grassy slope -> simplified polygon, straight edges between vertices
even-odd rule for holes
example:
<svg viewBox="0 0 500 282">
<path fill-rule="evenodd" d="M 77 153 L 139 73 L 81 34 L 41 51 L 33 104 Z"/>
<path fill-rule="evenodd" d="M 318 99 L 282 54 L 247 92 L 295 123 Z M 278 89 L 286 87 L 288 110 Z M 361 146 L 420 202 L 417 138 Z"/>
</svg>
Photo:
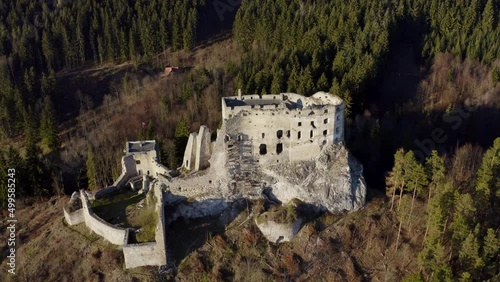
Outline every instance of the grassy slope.
<svg viewBox="0 0 500 282">
<path fill-rule="evenodd" d="M 394 213 L 389 212 L 389 203 L 380 196 L 375 196 L 363 210 L 343 216 L 326 216 L 305 225 L 291 243 L 286 243 L 276 246 L 267 242 L 259 232 L 252 220 L 246 220 L 248 215 L 244 212 L 228 226 L 225 233 L 211 238 L 201 247 L 192 251 L 180 265 L 177 281 L 234 280 L 259 281 L 263 279 L 274 280 L 317 280 L 324 277 L 327 281 L 349 280 L 354 281 L 369 279 L 374 281 L 385 280 L 397 280 L 416 270 L 416 258 L 421 245 L 424 224 L 422 220 L 424 207 L 417 201 L 414 211 L 415 227 L 411 229 L 404 223 L 401 244 L 396 251 L 395 244 L 398 225 Z M 68 198 L 54 198 L 50 201 L 19 208 L 17 215 L 19 223 L 17 258 L 18 275 L 0 279 L 7 281 L 154 281 L 159 278 L 155 273 L 156 267 L 147 267 L 130 270 L 124 270 L 123 256 L 120 250 L 92 233 L 82 225 L 70 227 L 65 224 L 62 213 L 62 207 Z M 1 221 L 2 238 L 6 237 L 6 222 Z M 3 259 L 6 255 L 5 242 L 1 241 L 0 246 Z M 4 259 L 0 276 L 5 276 L 6 263 Z"/>
<path fill-rule="evenodd" d="M 374 281 L 397 281 L 415 271 L 417 267 L 417 256 L 421 246 L 423 230 L 423 207 L 420 202 L 416 204 L 413 217 L 413 229 L 403 225 L 402 239 L 397 250 L 395 244 L 398 228 L 398 223 L 393 212 L 389 212 L 389 203 L 379 196 L 370 201 L 363 210 L 343 216 L 328 215 L 316 221 L 307 223 L 292 241 L 276 246 L 267 242 L 256 228 L 252 220 L 246 221 L 247 214 L 243 213 L 229 227 L 226 233 L 212 238 L 201 248 L 191 253 L 179 268 L 178 281 L 216 281 L 220 280 L 253 281 L 322 281 L 361 281 L 366 279 Z"/>
<path fill-rule="evenodd" d="M 19 207 L 17 213 L 18 224 L 17 239 L 17 276 L 7 275 L 6 259 L 1 262 L 0 281 L 155 281 L 154 267 L 131 270 L 124 270 L 124 264 L 122 252 L 117 248 L 91 232 L 82 225 L 68 227 L 64 220 L 62 208 L 69 198 L 54 198 L 50 201 Z M 6 225 L 3 213 L 0 227 L 1 233 L 0 238 L 7 238 Z M 2 239 L 0 246 L 2 253 L 2 260 L 7 256 L 5 243 Z"/>
</svg>

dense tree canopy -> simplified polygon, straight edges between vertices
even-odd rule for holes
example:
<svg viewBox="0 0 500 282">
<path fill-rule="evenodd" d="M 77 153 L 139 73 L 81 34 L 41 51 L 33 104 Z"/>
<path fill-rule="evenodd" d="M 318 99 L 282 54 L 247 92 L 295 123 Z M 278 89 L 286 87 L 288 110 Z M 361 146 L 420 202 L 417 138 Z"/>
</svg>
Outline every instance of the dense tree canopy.
<svg viewBox="0 0 500 282">
<path fill-rule="evenodd" d="M 457 1 L 407 1 L 403 0 L 389 1 L 300 1 L 271 0 L 267 1 L 243 1 L 234 25 L 234 36 L 243 49 L 247 51 L 238 74 L 240 86 L 248 93 L 261 93 L 263 89 L 275 92 L 291 91 L 310 94 L 318 90 L 331 91 L 347 100 L 347 105 L 360 109 L 366 98 L 366 86 L 375 76 L 380 65 L 390 50 L 392 39 L 396 39 L 402 33 L 412 33 L 415 38 L 423 37 L 422 47 L 422 56 L 428 57 L 440 52 L 448 51 L 458 56 L 464 56 L 490 63 L 500 56 L 500 26 L 498 22 L 498 1 L 491 0 Z"/>
<path fill-rule="evenodd" d="M 426 173 L 421 173 L 425 169 L 413 159 L 411 151 L 403 157 L 401 149 L 395 155 L 395 164 L 387 183 L 392 188 L 396 182 L 403 183 L 399 187 L 401 192 L 399 196 L 394 193 L 389 196 L 399 198 L 399 203 L 404 205 L 403 186 L 411 187 L 418 178 L 420 189 L 428 191 L 428 196 L 421 194 L 420 200 L 427 202 L 427 215 L 425 232 L 422 250 L 419 255 L 420 274 L 427 280 L 438 281 L 454 281 L 458 280 L 471 281 L 471 277 L 482 280 L 488 279 L 498 274 L 498 257 L 500 249 L 500 243 L 498 229 L 498 201 L 499 175 L 498 171 L 500 156 L 500 138 L 497 138 L 491 148 L 487 150 L 482 159 L 482 164 L 477 173 L 477 180 L 471 185 L 476 187 L 476 193 L 468 193 L 453 185 L 455 179 L 449 174 L 450 168 L 444 167 L 444 159 L 438 156 L 437 152 L 433 151 L 426 161 Z M 410 208 L 403 208 L 397 212 L 410 211 L 410 219 L 413 206 L 413 201 Z M 407 172 L 403 168 L 411 168 Z M 405 193 L 411 193 L 408 188 Z M 404 215 L 398 218 L 405 218 Z"/>
</svg>

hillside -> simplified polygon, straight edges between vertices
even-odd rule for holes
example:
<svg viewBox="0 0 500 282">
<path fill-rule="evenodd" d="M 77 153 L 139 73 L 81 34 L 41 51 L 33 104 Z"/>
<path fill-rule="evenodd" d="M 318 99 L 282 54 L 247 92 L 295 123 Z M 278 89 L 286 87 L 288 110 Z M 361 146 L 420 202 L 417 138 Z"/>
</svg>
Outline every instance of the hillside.
<svg viewBox="0 0 500 282">
<path fill-rule="evenodd" d="M 16 200 L 18 204 L 18 276 L 7 276 L 7 281 L 161 281 L 174 279 L 182 281 L 258 280 L 297 281 L 496 281 L 500 279 L 500 57 L 500 0 L 422 0 L 340 1 L 264 0 L 260 1 L 114 0 L 53 1 L 7 0 L 0 2 L 0 228 L 2 238 L 7 238 L 9 169 L 16 169 Z M 262 209 L 262 201 L 250 201 L 236 220 L 223 227 L 213 217 L 194 220 L 181 218 L 169 225 L 169 274 L 152 267 L 124 271 L 122 253 L 81 226 L 68 227 L 63 220 L 62 207 L 71 193 L 80 189 L 97 190 L 112 184 L 120 173 L 124 143 L 133 140 L 157 140 L 161 163 L 172 170 L 181 166 L 189 135 L 205 124 L 214 134 L 221 126 L 221 97 L 236 95 L 238 88 L 245 94 L 275 94 L 289 92 L 309 95 L 322 90 L 341 97 L 345 103 L 345 147 L 362 166 L 367 192 L 367 206 L 350 214 L 305 215 L 305 225 L 291 242 L 277 245 L 267 242 L 254 223 Z M 301 194 L 299 189 L 287 194 L 291 186 L 323 178 L 335 183 L 334 175 L 322 170 L 295 172 L 292 165 L 280 164 L 273 169 L 298 181 L 281 181 L 283 198 Z M 5 240 L 0 240 L 1 265 L 4 271 L 8 251 Z"/>
<path fill-rule="evenodd" d="M 410 258 L 420 250 L 422 239 L 422 232 L 403 232 L 403 244 L 396 251 L 394 242 L 397 231 L 397 221 L 392 213 L 388 211 L 389 203 L 382 200 L 381 195 L 373 196 L 364 210 L 344 216 L 327 215 L 305 225 L 292 243 L 275 246 L 268 243 L 260 234 L 252 220 L 247 222 L 248 213 L 243 212 L 226 228 L 226 232 L 220 235 L 201 233 L 205 242 L 202 247 L 194 250 L 179 266 L 178 281 L 199 281 L 215 279 L 257 281 L 265 277 L 288 280 L 295 279 L 303 280 L 322 277 L 326 268 L 333 281 L 340 280 L 360 281 L 364 279 L 382 280 L 404 276 L 412 271 L 416 266 L 416 262 Z M 160 279 L 154 267 L 129 270 L 123 270 L 123 258 L 121 252 L 95 234 L 90 234 L 84 226 L 69 227 L 64 221 L 61 210 L 63 205 L 67 202 L 66 198 L 54 198 L 47 202 L 24 206 L 18 210 L 20 247 L 18 249 L 18 276 L 14 279 L 3 272 L 1 276 L 8 279 L 3 281 L 138 281 L 156 281 Z M 418 202 L 416 210 L 423 210 Z M 3 242 L 0 248 L 4 251 L 6 246 Z M 2 225 L 3 237 L 6 225 Z M 196 223 L 189 228 L 197 229 Z M 422 214 L 416 214 L 416 218 L 421 218 Z M 4 270 L 6 261 L 1 263 Z"/>
<path fill-rule="evenodd" d="M 2 281 L 157 281 L 156 269 L 150 268 L 128 271 L 123 270 L 123 256 L 121 252 L 98 236 L 89 232 L 84 226 L 68 227 L 61 212 L 68 199 L 64 197 L 59 198 L 55 197 L 47 201 L 41 202 L 27 202 L 18 207 L 16 215 L 18 221 L 16 261 L 17 275 L 13 276 L 7 273 L 6 259 L 2 259 L 0 277 Z M 3 239 L 7 236 L 6 223 L 2 221 L 1 230 Z M 7 247 L 4 240 L 0 246 L 2 253 L 6 253 Z M 6 213 L 2 213 L 3 218 Z"/>
</svg>

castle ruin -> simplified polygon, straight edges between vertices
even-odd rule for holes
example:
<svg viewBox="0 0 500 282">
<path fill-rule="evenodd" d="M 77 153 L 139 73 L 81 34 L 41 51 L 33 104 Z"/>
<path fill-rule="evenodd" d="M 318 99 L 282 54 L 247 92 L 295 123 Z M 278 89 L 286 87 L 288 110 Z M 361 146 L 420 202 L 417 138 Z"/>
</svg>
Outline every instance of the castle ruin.
<svg viewBox="0 0 500 282">
<path fill-rule="evenodd" d="M 190 134 L 181 167 L 174 172 L 160 164 L 156 141 L 127 142 L 122 161 L 122 173 L 113 185 L 90 195 L 90 199 L 106 197 L 116 191 L 129 188 L 140 193 L 147 193 L 152 190 L 159 203 L 158 212 L 161 218 L 158 222 L 155 245 L 148 244 L 129 246 L 127 239 L 129 232 L 119 229 L 113 238 L 108 239 L 112 243 L 123 243 L 126 268 L 144 265 L 166 265 L 165 229 L 169 222 L 181 216 L 188 218 L 220 214 L 230 207 L 231 202 L 240 199 L 257 199 L 270 196 L 265 191 L 270 191 L 277 200 L 284 203 L 297 199 L 332 212 L 356 210 L 364 205 L 366 190 L 362 173 L 362 167 L 343 146 L 345 104 L 339 97 L 321 91 L 309 97 L 291 93 L 283 93 L 275 95 L 243 95 L 238 90 L 238 96 L 222 97 L 222 124 L 215 141 L 211 140 L 211 133 L 208 127 L 201 126 L 199 132 Z M 69 225 L 83 222 L 96 233 L 107 238 L 99 224 L 107 224 L 101 220 L 95 220 L 89 204 L 79 206 L 86 210 L 63 210 Z M 167 220 L 163 218 L 164 206 L 176 204 L 176 209 Z M 87 201 L 88 193 L 81 191 L 79 195 L 72 197 L 72 201 Z M 142 260 L 132 259 L 135 249 L 146 259 Z M 155 251 L 153 258 L 146 255 L 148 248 Z M 181 171 L 181 176 L 177 176 L 177 171 Z M 119 239 L 126 233 L 124 240 Z M 109 230 L 110 226 L 103 228 Z"/>
<path fill-rule="evenodd" d="M 323 92 L 319 92 L 309 97 L 291 93 L 284 93 L 276 95 L 242 95 L 240 90 L 238 96 L 222 98 L 222 118 L 226 126 L 226 141 L 234 139 L 240 141 L 251 143 L 252 156 L 261 163 L 290 161 L 289 162 L 311 159 L 319 155 L 322 149 L 332 144 L 343 142 L 344 138 L 344 117 L 345 105 L 339 97 Z"/>
</svg>

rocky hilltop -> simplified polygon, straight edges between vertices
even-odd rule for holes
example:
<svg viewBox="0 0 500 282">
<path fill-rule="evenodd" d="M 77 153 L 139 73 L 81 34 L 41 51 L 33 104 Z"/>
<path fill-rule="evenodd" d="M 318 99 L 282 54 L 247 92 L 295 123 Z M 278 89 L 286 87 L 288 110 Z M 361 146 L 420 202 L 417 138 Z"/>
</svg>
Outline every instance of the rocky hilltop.
<svg viewBox="0 0 500 282">
<path fill-rule="evenodd" d="M 333 144 L 324 148 L 320 155 L 308 161 L 285 162 L 274 164 L 265 164 L 253 163 L 252 172 L 234 182 L 234 170 L 229 166 L 223 166 L 224 161 L 219 157 L 213 155 L 211 161 L 211 167 L 202 173 L 198 173 L 173 181 L 168 187 L 169 192 L 166 198 L 169 204 L 179 203 L 175 211 L 175 217 L 182 216 L 192 218 L 210 215 L 219 214 L 232 203 L 245 198 L 254 200 L 262 198 L 286 205 L 295 198 L 318 210 L 327 211 L 334 213 L 357 210 L 364 206 L 366 195 L 366 186 L 363 174 L 363 167 L 349 152 L 343 144 Z"/>
<path fill-rule="evenodd" d="M 333 144 L 323 150 L 321 154 L 316 158 L 310 161 L 301 161 L 293 163 L 281 163 L 262 168 L 262 171 L 273 179 L 272 188 L 272 192 L 277 199 L 285 203 L 295 198 L 329 211 L 334 212 L 351 211 L 360 209 L 365 204 L 366 190 L 366 186 L 363 174 L 363 167 L 349 152 L 343 144 Z"/>
</svg>

